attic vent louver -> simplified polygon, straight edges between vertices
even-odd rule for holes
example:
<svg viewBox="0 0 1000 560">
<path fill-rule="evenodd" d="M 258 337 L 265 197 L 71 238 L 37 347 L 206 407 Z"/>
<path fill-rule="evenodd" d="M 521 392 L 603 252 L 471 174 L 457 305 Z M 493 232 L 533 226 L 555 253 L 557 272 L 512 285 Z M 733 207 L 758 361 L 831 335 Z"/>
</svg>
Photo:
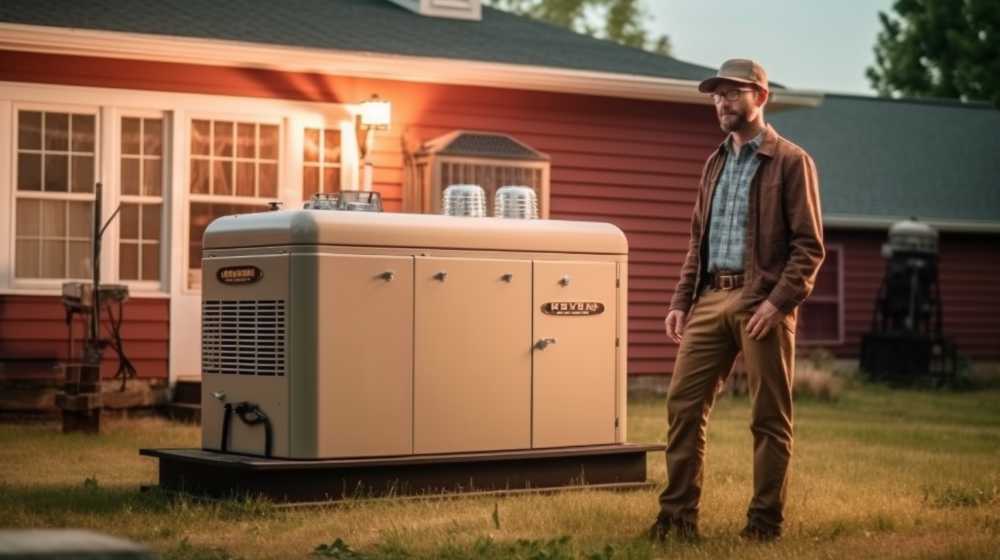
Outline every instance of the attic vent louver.
<svg viewBox="0 0 1000 560">
<path fill-rule="evenodd" d="M 428 213 L 441 213 L 442 192 L 450 185 L 471 184 L 480 186 L 485 192 L 487 204 L 493 205 L 497 188 L 505 186 L 526 186 L 535 191 L 539 217 L 547 219 L 549 210 L 549 186 L 550 164 L 549 157 L 509 135 L 487 132 L 457 130 L 425 142 L 410 160 L 410 169 L 404 182 L 403 212 Z M 495 208 L 487 208 L 487 215 L 493 215 Z"/>
<path fill-rule="evenodd" d="M 481 21 L 481 0 L 388 0 L 413 12 L 426 16 Z"/>
</svg>

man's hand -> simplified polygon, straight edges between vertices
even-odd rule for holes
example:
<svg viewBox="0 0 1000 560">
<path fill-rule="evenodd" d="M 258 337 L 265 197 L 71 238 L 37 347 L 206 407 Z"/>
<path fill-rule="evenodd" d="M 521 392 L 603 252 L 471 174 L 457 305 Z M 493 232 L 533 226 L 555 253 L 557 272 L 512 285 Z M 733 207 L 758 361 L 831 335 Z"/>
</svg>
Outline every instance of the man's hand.
<svg viewBox="0 0 1000 560">
<path fill-rule="evenodd" d="M 756 340 L 761 340 L 775 327 L 783 320 L 785 315 L 779 310 L 769 301 L 765 300 L 760 305 L 747 323 L 747 331 L 751 339 Z"/>
<path fill-rule="evenodd" d="M 667 336 L 676 343 L 680 343 L 683 333 L 683 329 L 686 322 L 686 312 L 678 309 L 671 309 L 665 319 L 665 328 Z"/>
</svg>

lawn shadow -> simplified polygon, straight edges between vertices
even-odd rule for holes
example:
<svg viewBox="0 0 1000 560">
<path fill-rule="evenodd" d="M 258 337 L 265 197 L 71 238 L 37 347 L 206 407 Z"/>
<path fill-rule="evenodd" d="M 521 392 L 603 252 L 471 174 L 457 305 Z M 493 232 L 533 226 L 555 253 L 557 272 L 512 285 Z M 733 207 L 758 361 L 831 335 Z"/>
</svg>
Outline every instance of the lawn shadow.
<svg viewBox="0 0 1000 560">
<path fill-rule="evenodd" d="M 37 515 L 50 516 L 56 511 L 61 516 L 85 515 L 106 516 L 145 514 L 174 515 L 180 512 L 200 511 L 208 517 L 226 520 L 235 520 L 253 518 L 274 513 L 273 503 L 257 498 L 246 498 L 217 501 L 204 501 L 179 493 L 163 491 L 157 487 L 144 488 L 123 486 L 100 486 L 92 479 L 87 479 L 82 485 L 15 486 L 5 485 L 0 487 L 0 518 Z"/>
</svg>

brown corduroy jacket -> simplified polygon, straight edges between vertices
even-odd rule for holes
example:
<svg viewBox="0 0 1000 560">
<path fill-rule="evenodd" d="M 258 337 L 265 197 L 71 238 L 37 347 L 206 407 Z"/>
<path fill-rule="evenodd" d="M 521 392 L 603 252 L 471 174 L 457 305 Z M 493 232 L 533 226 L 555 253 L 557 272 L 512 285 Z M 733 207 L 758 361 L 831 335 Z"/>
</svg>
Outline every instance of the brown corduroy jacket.
<svg viewBox="0 0 1000 560">
<path fill-rule="evenodd" d="M 811 157 L 804 150 L 780 136 L 768 125 L 757 153 L 762 160 L 750 185 L 745 253 L 745 281 L 741 295 L 748 305 L 754 305 L 766 299 L 788 316 L 793 312 L 812 291 L 818 270 L 825 257 L 817 170 Z M 669 309 L 688 311 L 697 298 L 706 275 L 709 219 L 714 192 L 726 158 L 725 143 L 708 158 L 703 171 L 692 217 L 690 244 Z"/>
</svg>

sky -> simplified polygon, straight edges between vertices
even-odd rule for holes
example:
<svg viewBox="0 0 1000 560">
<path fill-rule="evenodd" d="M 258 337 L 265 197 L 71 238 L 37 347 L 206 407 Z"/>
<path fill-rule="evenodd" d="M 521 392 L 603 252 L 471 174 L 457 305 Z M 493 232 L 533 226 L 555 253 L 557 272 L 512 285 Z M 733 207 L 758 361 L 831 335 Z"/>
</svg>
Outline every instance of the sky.
<svg viewBox="0 0 1000 560">
<path fill-rule="evenodd" d="M 755 58 L 765 67 L 771 80 L 790 88 L 852 94 L 875 95 L 864 73 L 866 68 L 874 63 L 873 45 L 881 26 L 877 15 L 879 11 L 889 12 L 894 0 L 764 0 L 760 1 L 686 0 L 644 0 L 650 19 L 646 28 L 654 35 L 667 34 L 671 40 L 674 58 L 717 68 L 726 58 Z"/>
</svg>

